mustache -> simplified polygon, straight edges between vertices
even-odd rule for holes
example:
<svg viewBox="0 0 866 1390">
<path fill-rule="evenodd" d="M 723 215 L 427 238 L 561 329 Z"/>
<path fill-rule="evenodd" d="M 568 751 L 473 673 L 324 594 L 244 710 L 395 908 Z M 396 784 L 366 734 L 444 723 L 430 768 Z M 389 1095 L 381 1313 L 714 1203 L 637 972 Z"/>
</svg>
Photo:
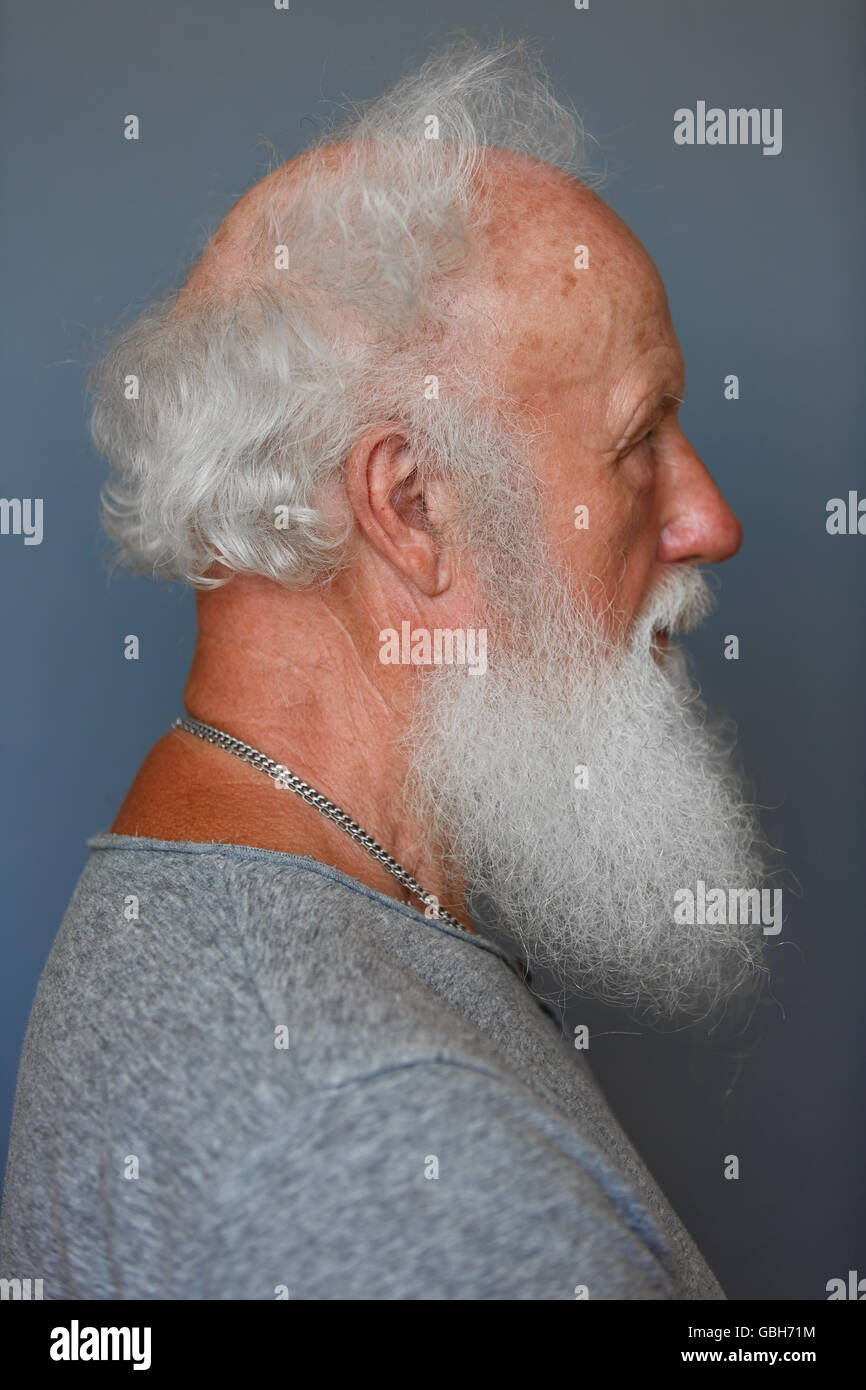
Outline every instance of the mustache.
<svg viewBox="0 0 866 1390">
<path fill-rule="evenodd" d="M 659 581 L 638 611 L 633 624 L 633 645 L 645 649 L 655 633 L 664 630 L 670 635 L 688 633 L 698 627 L 716 607 L 716 597 L 702 570 L 695 565 L 668 566 Z"/>
</svg>

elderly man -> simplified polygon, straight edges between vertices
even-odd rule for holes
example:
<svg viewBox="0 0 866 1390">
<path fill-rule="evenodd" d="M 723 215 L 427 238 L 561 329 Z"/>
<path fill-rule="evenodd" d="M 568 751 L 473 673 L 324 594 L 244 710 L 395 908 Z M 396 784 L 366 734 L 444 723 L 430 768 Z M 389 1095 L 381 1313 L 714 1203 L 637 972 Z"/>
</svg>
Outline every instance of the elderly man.
<svg viewBox="0 0 866 1390">
<path fill-rule="evenodd" d="M 106 522 L 128 560 L 198 587 L 199 634 L 181 716 L 145 759 L 108 833 L 97 834 L 38 991 L 19 1082 L 2 1226 L 2 1275 L 43 1278 L 49 1298 L 721 1299 L 722 1289 L 606 1105 L 583 1057 L 525 967 L 661 1020 L 753 1006 L 763 974 L 760 925 L 676 920 L 674 894 L 692 884 L 749 888 L 763 875 L 762 840 L 721 732 L 708 722 L 671 635 L 708 611 L 701 566 L 735 553 L 742 530 L 678 423 L 684 368 L 658 272 L 634 235 L 579 177 L 580 131 L 520 46 L 451 49 L 251 190 L 232 208 L 180 290 L 128 328 L 96 373 L 95 439 L 112 464 Z"/>
</svg>

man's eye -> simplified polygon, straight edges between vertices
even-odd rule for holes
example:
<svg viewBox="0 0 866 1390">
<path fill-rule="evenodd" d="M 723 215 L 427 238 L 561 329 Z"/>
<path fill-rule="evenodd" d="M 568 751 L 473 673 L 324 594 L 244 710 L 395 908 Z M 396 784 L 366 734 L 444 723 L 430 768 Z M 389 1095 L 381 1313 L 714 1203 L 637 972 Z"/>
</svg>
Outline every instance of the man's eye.
<svg viewBox="0 0 866 1390">
<path fill-rule="evenodd" d="M 656 460 L 653 450 L 652 440 L 655 430 L 650 430 L 626 450 L 619 461 L 623 477 L 634 490 L 639 493 L 649 492 L 653 485 L 656 475 Z"/>
<path fill-rule="evenodd" d="M 626 448 L 626 455 L 637 449 L 644 444 L 649 444 L 653 442 L 658 432 L 659 426 L 659 422 L 657 422 L 632 444 Z"/>
<path fill-rule="evenodd" d="M 629 459 L 641 455 L 642 448 L 646 445 L 652 450 L 656 443 L 656 438 L 659 432 L 659 421 L 641 436 L 625 447 L 620 454 L 618 462 L 623 463 Z"/>
</svg>

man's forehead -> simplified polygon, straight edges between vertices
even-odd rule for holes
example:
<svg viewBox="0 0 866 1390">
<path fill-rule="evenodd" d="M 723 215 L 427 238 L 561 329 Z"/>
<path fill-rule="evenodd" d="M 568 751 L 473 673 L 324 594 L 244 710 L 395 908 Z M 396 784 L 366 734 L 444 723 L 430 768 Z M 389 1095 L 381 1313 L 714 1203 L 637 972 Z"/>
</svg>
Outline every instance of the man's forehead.
<svg viewBox="0 0 866 1390">
<path fill-rule="evenodd" d="M 606 384 L 605 396 L 629 377 L 639 391 L 642 377 L 674 380 L 681 376 L 681 361 L 662 282 L 645 248 L 618 215 L 588 188 L 557 170 L 523 165 L 512 179 L 507 171 L 496 189 L 481 280 L 494 334 L 492 340 L 515 390 L 525 398 L 555 397 L 564 389 Z"/>
</svg>

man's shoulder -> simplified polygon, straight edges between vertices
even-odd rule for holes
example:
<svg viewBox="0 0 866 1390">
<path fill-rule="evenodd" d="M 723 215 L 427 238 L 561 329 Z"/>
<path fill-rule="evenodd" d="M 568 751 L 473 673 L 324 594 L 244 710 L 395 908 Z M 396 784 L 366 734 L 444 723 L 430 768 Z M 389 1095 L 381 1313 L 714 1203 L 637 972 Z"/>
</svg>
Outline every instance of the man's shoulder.
<svg viewBox="0 0 866 1390">
<path fill-rule="evenodd" d="M 316 861 L 266 850 L 215 843 L 165 843 L 101 833 L 87 841 L 92 851 L 72 896 L 45 969 L 34 1008 L 34 1025 L 50 1018 L 53 1033 L 63 1019 L 68 1054 L 89 1046 L 94 1066 L 116 1065 L 137 1050 L 161 1059 L 178 1080 L 186 1063 L 198 1071 L 202 1058 L 226 1054 L 237 1071 L 246 1055 L 249 1067 L 258 1068 L 264 1055 L 289 1056 L 291 1082 L 298 1088 L 337 1085 L 380 1068 L 429 1059 L 484 1061 L 485 1046 L 460 1005 L 481 989 L 493 997 L 514 978 L 501 954 L 487 943 L 428 920 Z"/>
</svg>

